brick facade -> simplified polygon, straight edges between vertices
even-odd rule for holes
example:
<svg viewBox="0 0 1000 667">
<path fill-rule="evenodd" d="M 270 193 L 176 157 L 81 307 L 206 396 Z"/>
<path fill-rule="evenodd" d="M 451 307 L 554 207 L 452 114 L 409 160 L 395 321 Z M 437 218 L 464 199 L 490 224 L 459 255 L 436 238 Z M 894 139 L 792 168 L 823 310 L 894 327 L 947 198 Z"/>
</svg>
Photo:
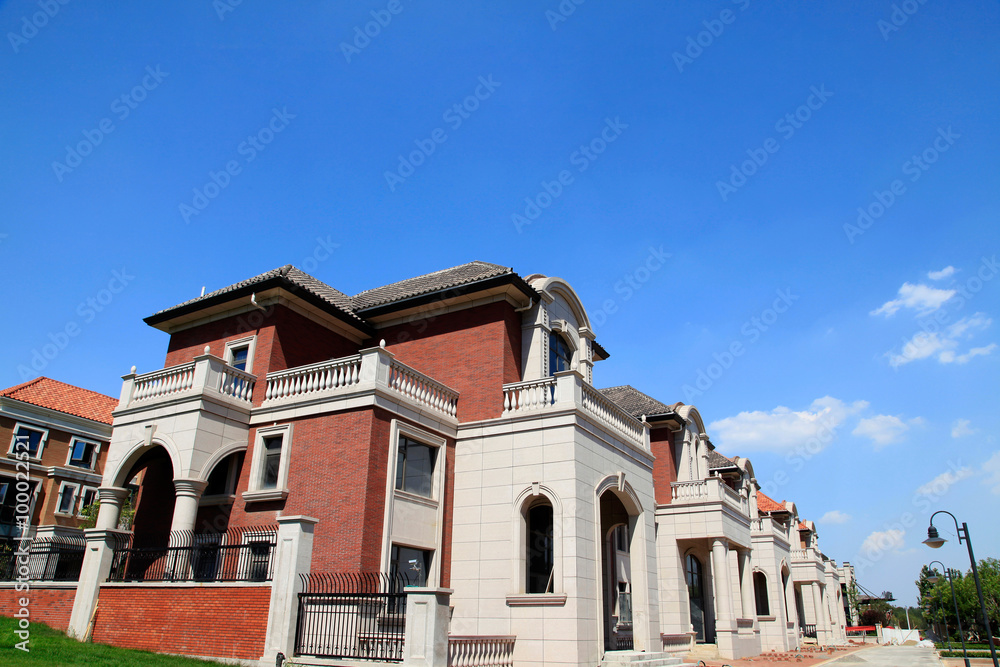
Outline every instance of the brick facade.
<svg viewBox="0 0 1000 667">
<path fill-rule="evenodd" d="M 271 588 L 267 586 L 127 586 L 105 584 L 101 589 L 92 641 L 132 649 L 210 657 L 257 660 L 263 653 Z"/>
<path fill-rule="evenodd" d="M 19 599 L 26 598 L 31 601 L 28 606 L 31 622 L 39 622 L 62 631 L 67 629 L 76 591 L 75 587 L 46 588 L 44 584 L 31 584 L 29 591 L 19 592 L 10 584 L 0 587 L 0 614 L 11 617 L 20 609 Z"/>
<path fill-rule="evenodd" d="M 650 444 L 652 452 L 656 459 L 656 464 L 653 470 L 653 477 L 656 503 L 662 505 L 670 504 L 672 499 L 671 483 L 676 482 L 678 478 L 674 453 L 674 441 L 675 433 L 666 428 L 657 428 L 650 431 Z"/>
</svg>

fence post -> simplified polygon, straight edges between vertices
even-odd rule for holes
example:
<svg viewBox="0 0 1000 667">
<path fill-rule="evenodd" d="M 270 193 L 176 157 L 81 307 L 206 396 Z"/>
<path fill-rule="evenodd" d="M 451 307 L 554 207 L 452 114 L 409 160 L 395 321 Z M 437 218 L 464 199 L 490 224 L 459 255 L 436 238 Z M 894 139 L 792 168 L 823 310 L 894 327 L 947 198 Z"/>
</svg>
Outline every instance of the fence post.
<svg viewBox="0 0 1000 667">
<path fill-rule="evenodd" d="M 298 575 L 310 572 L 312 555 L 314 526 L 318 523 L 318 519 L 304 516 L 277 517 L 278 528 L 273 565 L 273 569 L 264 656 L 260 659 L 262 664 L 274 664 L 277 654 L 282 653 L 289 659 L 294 653 L 296 623 L 298 610 L 298 594 L 301 590 L 301 581 Z"/>
<path fill-rule="evenodd" d="M 449 608 L 452 589 L 416 587 L 406 587 L 407 599 L 403 664 L 415 667 L 448 667 L 448 644 L 450 612 Z"/>
<path fill-rule="evenodd" d="M 68 628 L 68 635 L 82 641 L 87 639 L 90 622 L 97 604 L 101 585 L 109 576 L 115 544 L 127 537 L 128 532 L 95 528 L 84 531 L 87 543 Z"/>
</svg>

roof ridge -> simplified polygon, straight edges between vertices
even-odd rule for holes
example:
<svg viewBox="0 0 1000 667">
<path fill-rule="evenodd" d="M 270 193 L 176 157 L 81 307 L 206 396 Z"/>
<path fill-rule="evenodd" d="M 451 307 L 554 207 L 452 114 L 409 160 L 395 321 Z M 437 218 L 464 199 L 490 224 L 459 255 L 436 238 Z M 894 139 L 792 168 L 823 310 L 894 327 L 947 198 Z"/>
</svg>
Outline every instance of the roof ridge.
<svg viewBox="0 0 1000 667">
<path fill-rule="evenodd" d="M 38 377 L 14 386 L 1 390 L 0 391 L 0 397 L 7 397 L 11 395 L 15 392 L 25 388 L 31 385 L 39 382 L 45 379 L 50 379 L 43 376 L 38 376 Z"/>
<path fill-rule="evenodd" d="M 364 290 L 351 296 L 352 299 L 374 291 L 379 290 L 413 280 L 434 276 L 463 267 L 476 264 L 504 269 L 513 272 L 513 268 L 478 260 L 468 262 L 427 273 L 421 274 Z"/>
</svg>

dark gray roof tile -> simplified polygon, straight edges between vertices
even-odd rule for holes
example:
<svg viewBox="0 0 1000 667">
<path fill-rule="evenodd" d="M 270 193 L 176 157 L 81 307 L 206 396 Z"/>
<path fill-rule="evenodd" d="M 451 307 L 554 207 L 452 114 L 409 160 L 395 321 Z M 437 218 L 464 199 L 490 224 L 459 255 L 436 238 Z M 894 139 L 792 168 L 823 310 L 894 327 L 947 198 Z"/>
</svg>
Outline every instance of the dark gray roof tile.
<svg viewBox="0 0 1000 667">
<path fill-rule="evenodd" d="M 511 268 L 480 261 L 474 261 L 469 263 L 404 280 L 387 285 L 364 291 L 351 297 L 356 309 L 360 311 L 369 308 L 407 299 L 419 295 L 468 284 L 501 275 L 514 273 Z"/>
<path fill-rule="evenodd" d="M 674 411 L 676 406 L 669 406 L 637 390 L 628 384 L 615 387 L 600 389 L 601 393 L 634 416 L 662 414 Z"/>
</svg>

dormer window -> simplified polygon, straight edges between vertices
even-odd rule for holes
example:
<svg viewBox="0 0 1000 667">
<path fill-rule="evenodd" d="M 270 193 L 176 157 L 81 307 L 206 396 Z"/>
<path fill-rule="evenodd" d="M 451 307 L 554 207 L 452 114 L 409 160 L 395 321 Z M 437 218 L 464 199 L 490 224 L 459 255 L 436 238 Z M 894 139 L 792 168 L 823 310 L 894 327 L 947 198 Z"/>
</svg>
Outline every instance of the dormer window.
<svg viewBox="0 0 1000 667">
<path fill-rule="evenodd" d="M 242 347 L 232 349 L 231 354 L 232 358 L 230 362 L 230 365 L 240 370 L 246 371 L 249 348 L 248 346 L 240 346 Z"/>
<path fill-rule="evenodd" d="M 559 333 L 552 332 L 549 337 L 549 376 L 553 375 L 557 372 L 568 370 L 572 367 L 573 352 L 563 337 Z"/>
<path fill-rule="evenodd" d="M 226 363 L 235 368 L 247 372 L 253 372 L 252 365 L 256 339 L 255 336 L 249 336 L 237 340 L 229 341 L 225 347 L 224 359 Z"/>
</svg>

